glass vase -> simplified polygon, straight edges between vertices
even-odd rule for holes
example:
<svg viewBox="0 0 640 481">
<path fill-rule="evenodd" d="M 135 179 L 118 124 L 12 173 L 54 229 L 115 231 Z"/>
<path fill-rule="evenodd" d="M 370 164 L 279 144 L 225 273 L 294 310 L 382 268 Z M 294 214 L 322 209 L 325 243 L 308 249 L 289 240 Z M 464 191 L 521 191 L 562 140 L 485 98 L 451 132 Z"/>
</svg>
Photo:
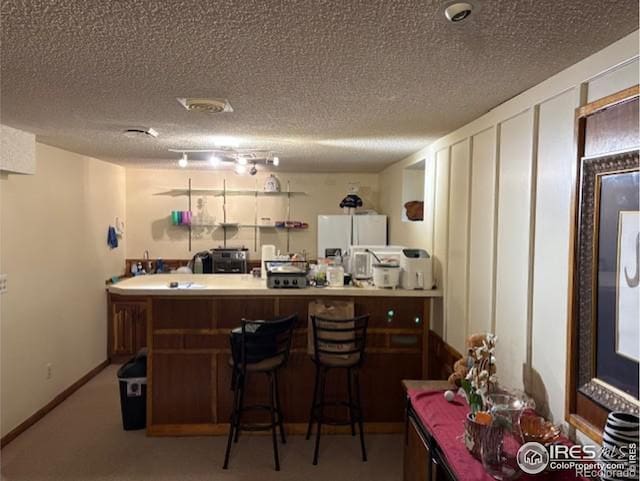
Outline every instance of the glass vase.
<svg viewBox="0 0 640 481">
<path fill-rule="evenodd" d="M 517 463 L 517 454 L 524 441 L 520 426 L 520 418 L 525 408 L 525 404 L 521 398 L 507 394 L 492 394 L 487 397 L 487 407 L 492 416 L 491 428 L 486 431 L 481 443 L 481 457 L 484 468 L 493 478 L 502 481 L 508 481 L 514 479 L 520 475 L 521 471 Z"/>
</svg>

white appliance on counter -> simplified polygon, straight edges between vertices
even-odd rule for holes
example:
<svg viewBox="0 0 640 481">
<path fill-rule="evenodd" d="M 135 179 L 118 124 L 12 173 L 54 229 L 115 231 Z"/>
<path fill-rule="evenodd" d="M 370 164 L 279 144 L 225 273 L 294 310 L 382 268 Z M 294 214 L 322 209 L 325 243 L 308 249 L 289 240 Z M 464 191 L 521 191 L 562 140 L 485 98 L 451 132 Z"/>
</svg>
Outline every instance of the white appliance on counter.
<svg viewBox="0 0 640 481">
<path fill-rule="evenodd" d="M 276 259 L 276 249 L 275 245 L 262 245 L 261 250 L 261 278 L 266 280 L 267 276 L 267 271 L 265 261 L 270 261 Z"/>
<path fill-rule="evenodd" d="M 428 290 L 433 288 L 432 266 L 432 259 L 426 250 L 420 249 L 402 249 L 400 259 L 401 274 L 400 283 L 402 288 L 411 290 L 424 289 Z"/>
<path fill-rule="evenodd" d="M 318 215 L 318 221 L 317 258 L 325 258 L 327 250 L 340 249 L 343 256 L 347 252 L 348 248 L 353 245 L 385 246 L 387 242 L 387 215 Z"/>
<path fill-rule="evenodd" d="M 388 288 L 395 289 L 399 284 L 401 269 L 399 265 L 394 263 L 373 263 L 373 283 L 375 287 L 382 288 Z"/>
<path fill-rule="evenodd" d="M 349 271 L 355 279 L 363 280 L 372 278 L 374 273 L 372 266 L 378 262 L 375 256 L 386 262 L 394 263 L 400 265 L 400 262 L 403 246 L 371 245 L 361 245 L 359 246 L 353 245 L 348 248 L 347 254 L 349 259 Z M 370 253 L 372 252 L 376 255 L 374 256 Z"/>
</svg>

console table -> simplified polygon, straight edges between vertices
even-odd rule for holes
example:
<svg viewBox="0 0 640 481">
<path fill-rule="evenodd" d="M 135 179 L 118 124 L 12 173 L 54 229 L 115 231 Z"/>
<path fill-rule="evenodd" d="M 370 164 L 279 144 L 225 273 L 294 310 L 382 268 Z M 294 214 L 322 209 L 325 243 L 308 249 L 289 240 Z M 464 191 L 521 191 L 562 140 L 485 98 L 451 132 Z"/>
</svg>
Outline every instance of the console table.
<svg viewBox="0 0 640 481">
<path fill-rule="evenodd" d="M 448 389 L 458 390 L 445 381 L 410 381 L 406 380 L 401 383 L 407 395 L 405 422 L 403 481 L 495 481 L 484 470 L 482 464 L 467 451 L 462 440 L 464 421 L 468 408 L 465 401 L 458 397 L 450 404 L 445 401 L 442 392 Z M 518 481 L 566 481 L 578 479 L 573 471 L 553 471 L 535 475 L 521 474 Z M 562 443 L 570 444 L 570 440 L 562 439 Z"/>
<path fill-rule="evenodd" d="M 408 393 L 411 390 L 419 389 L 427 391 L 441 391 L 454 388 L 446 381 L 422 381 L 404 380 L 402 384 L 407 396 L 407 402 L 405 420 L 404 453 L 403 462 L 403 481 L 452 481 L 456 479 L 447 463 L 436 441 L 420 420 L 411 403 Z"/>
</svg>

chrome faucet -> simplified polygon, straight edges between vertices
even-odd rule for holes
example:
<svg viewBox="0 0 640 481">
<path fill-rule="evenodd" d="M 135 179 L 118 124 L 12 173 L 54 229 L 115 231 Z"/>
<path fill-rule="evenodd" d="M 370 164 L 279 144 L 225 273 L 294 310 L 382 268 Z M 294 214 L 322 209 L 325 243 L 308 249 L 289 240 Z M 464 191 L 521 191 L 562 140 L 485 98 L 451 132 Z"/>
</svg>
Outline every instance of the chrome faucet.
<svg viewBox="0 0 640 481">
<path fill-rule="evenodd" d="M 146 272 L 149 274 L 153 273 L 152 272 L 152 263 L 150 260 L 149 250 L 145 250 L 143 254 L 143 259 L 145 262 Z"/>
</svg>

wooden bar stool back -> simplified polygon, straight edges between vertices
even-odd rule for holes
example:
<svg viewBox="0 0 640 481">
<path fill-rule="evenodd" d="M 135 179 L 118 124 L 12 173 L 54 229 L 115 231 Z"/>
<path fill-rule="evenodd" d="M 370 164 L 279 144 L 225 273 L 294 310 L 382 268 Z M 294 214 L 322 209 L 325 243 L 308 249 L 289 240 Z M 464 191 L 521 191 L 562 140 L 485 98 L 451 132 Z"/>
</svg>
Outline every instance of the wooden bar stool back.
<svg viewBox="0 0 640 481">
<path fill-rule="evenodd" d="M 237 444 L 240 431 L 272 431 L 275 470 L 280 471 L 276 428 L 279 428 L 282 442 L 286 443 L 283 419 L 278 390 L 278 370 L 286 365 L 289 357 L 293 329 L 297 320 L 296 314 L 284 318 L 269 321 L 259 320 L 241 320 L 241 327 L 233 331 L 230 340 L 232 354 L 228 362 L 232 368 L 232 389 L 234 393 L 233 408 L 230 421 L 230 427 L 224 461 L 223 470 L 228 468 L 232 440 Z M 249 373 L 262 373 L 267 376 L 269 385 L 269 403 L 244 406 L 244 395 Z M 262 410 L 270 412 L 270 422 L 259 424 L 242 424 L 242 414 L 251 410 Z"/>
<path fill-rule="evenodd" d="M 309 440 L 314 422 L 316 423 L 316 439 L 312 464 L 317 465 L 318 460 L 321 429 L 323 424 L 334 425 L 351 425 L 351 435 L 355 437 L 355 425 L 358 424 L 363 462 L 367 460 L 363 429 L 363 415 L 360 391 L 359 372 L 365 357 L 366 338 L 369 314 L 348 319 L 330 319 L 319 316 L 312 316 L 313 339 L 313 349 L 312 357 L 316 371 L 314 391 L 306 437 Z M 342 369 L 346 370 L 348 400 L 325 401 L 325 391 L 327 374 L 332 369 Z M 325 416 L 324 408 L 328 406 L 341 406 L 347 408 L 349 413 L 349 420 L 336 419 Z"/>
</svg>

